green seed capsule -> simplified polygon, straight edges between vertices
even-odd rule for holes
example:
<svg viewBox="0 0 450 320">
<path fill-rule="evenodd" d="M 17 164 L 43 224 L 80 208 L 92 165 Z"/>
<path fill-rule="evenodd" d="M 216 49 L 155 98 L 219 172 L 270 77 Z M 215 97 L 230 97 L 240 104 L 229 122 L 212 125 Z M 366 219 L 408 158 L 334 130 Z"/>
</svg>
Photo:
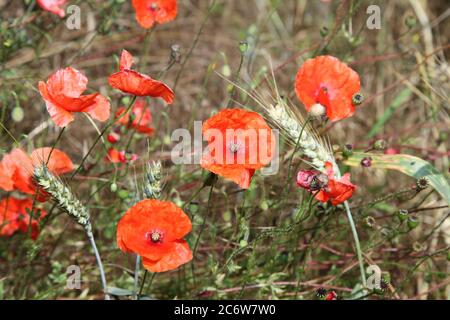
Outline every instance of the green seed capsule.
<svg viewBox="0 0 450 320">
<path fill-rule="evenodd" d="M 118 188 L 116 183 L 112 183 L 110 186 L 110 191 L 114 193 L 116 192 Z"/>
<path fill-rule="evenodd" d="M 404 221 L 408 219 L 408 210 L 404 209 L 402 209 L 398 211 L 397 215 L 400 221 Z"/>
<path fill-rule="evenodd" d="M 409 217 L 407 223 L 409 228 L 412 229 L 416 228 L 418 226 L 419 222 L 415 217 Z"/>
</svg>

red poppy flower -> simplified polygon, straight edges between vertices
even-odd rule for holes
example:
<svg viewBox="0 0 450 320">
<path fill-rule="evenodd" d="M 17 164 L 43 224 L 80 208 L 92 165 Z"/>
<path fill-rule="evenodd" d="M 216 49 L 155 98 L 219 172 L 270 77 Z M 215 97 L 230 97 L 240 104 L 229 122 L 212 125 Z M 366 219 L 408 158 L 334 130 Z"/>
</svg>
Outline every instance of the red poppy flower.
<svg viewBox="0 0 450 320">
<path fill-rule="evenodd" d="M 116 118 L 120 118 L 117 122 L 128 127 L 132 128 L 138 132 L 149 135 L 153 133 L 154 129 L 151 126 L 152 120 L 152 116 L 150 110 L 146 105 L 144 99 L 138 99 L 133 106 L 131 111 L 131 115 L 128 113 L 121 117 L 120 116 L 126 111 L 126 107 L 120 107 L 116 114 Z"/>
<path fill-rule="evenodd" d="M 50 172 L 56 175 L 60 175 L 69 172 L 73 170 L 73 164 L 69 157 L 63 152 L 57 149 L 53 149 L 48 147 L 35 149 L 30 156 L 20 149 L 14 149 L 2 159 L 0 167 L 0 172 L 2 176 L 0 180 L 0 187 L 6 191 L 18 190 L 28 194 L 34 194 L 37 190 L 32 178 L 34 167 L 47 163 Z M 38 201 L 45 201 L 45 197 L 38 197 Z M 50 151 L 52 153 L 49 160 Z"/>
<path fill-rule="evenodd" d="M 74 120 L 74 112 L 85 112 L 89 114 L 95 119 L 101 121 L 105 121 L 109 118 L 110 112 L 110 103 L 106 98 L 98 93 L 83 95 L 82 94 L 87 88 L 88 79 L 79 71 L 73 68 L 69 67 L 64 69 L 60 69 L 50 76 L 46 83 L 42 81 L 39 82 L 39 90 L 41 95 L 45 101 L 47 109 L 51 117 L 57 126 L 64 127 Z"/>
<path fill-rule="evenodd" d="M 311 192 L 317 192 L 316 199 L 322 202 L 330 201 L 335 206 L 343 202 L 352 197 L 353 193 L 356 188 L 356 186 L 350 182 L 350 174 L 348 173 L 344 174 L 341 178 L 337 179 L 335 178 L 332 164 L 330 162 L 326 162 L 325 166 L 326 170 L 326 176 L 322 173 L 318 171 L 302 170 L 298 173 L 297 180 L 297 184 L 301 187 Z"/>
<path fill-rule="evenodd" d="M 136 18 L 140 26 L 146 29 L 150 28 L 156 23 L 162 24 L 174 20 L 177 14 L 177 4 L 176 0 L 133 0 L 132 3 L 134 8 L 136 12 Z"/>
<path fill-rule="evenodd" d="M 63 8 L 60 8 L 68 1 L 66 0 L 37 0 L 37 4 L 44 10 L 55 14 L 63 18 L 65 17 L 65 12 Z"/>
<path fill-rule="evenodd" d="M 257 113 L 240 109 L 226 109 L 221 111 L 206 121 L 203 125 L 202 131 L 204 137 L 208 142 L 208 148 L 207 153 L 203 155 L 201 162 L 202 167 L 225 178 L 233 181 L 238 184 L 241 188 L 248 188 L 255 170 L 259 169 L 268 164 L 271 160 L 274 152 L 275 144 L 275 138 L 270 128 L 262 117 Z"/>
<path fill-rule="evenodd" d="M 354 95 L 360 91 L 360 79 L 356 72 L 333 56 L 320 56 L 315 58 L 307 60 L 300 68 L 297 74 L 295 84 L 295 90 L 298 98 L 305 106 L 308 113 L 314 105 L 325 107 L 326 116 L 331 120 L 336 121 L 351 116 L 355 110 L 355 106 L 353 100 Z M 317 110 L 321 108 L 313 108 Z"/>
<path fill-rule="evenodd" d="M 33 206 L 33 201 L 30 199 L 18 199 L 10 197 L 0 200 L 0 236 L 10 236 L 19 231 L 27 233 L 31 222 L 31 237 L 34 241 L 37 237 L 39 232 L 39 220 L 45 216 L 46 212 L 42 210 L 35 210 L 33 214 L 32 220 L 28 212 L 30 212 Z"/>
<path fill-rule="evenodd" d="M 130 253 L 134 253 L 142 257 L 144 267 L 151 272 L 162 272 L 172 270 L 188 262 L 192 259 L 192 253 L 187 243 L 183 238 L 190 232 L 192 227 L 190 219 L 181 209 L 171 202 L 155 200 L 144 200 L 139 202 L 128 210 L 118 223 L 117 232 L 117 242 L 118 246 L 123 252 Z"/>
<path fill-rule="evenodd" d="M 105 161 L 112 163 L 125 163 L 133 161 L 135 161 L 138 159 L 138 155 L 136 154 L 127 153 L 126 151 L 118 151 L 118 150 L 114 148 L 110 148 L 107 155 L 105 159 Z"/>
<path fill-rule="evenodd" d="M 141 96 L 160 97 L 166 101 L 166 103 L 171 104 L 174 98 L 174 93 L 167 85 L 148 76 L 137 72 L 130 69 L 133 61 L 132 55 L 127 51 L 123 49 L 120 60 L 119 72 L 112 74 L 109 78 L 109 83 L 112 87 L 127 93 L 137 96 Z"/>
</svg>

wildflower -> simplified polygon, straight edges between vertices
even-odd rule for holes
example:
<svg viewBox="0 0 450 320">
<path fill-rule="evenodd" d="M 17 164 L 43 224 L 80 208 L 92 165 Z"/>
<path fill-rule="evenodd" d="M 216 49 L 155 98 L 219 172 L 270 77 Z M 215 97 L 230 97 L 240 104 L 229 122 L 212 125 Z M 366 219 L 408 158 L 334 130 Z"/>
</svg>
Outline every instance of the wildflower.
<svg viewBox="0 0 450 320">
<path fill-rule="evenodd" d="M 150 28 L 156 23 L 162 24 L 174 20 L 177 14 L 177 4 L 176 0 L 133 0 L 132 4 L 136 12 L 136 18 L 140 26 L 146 29 Z"/>
<path fill-rule="evenodd" d="M 188 262 L 192 259 L 192 253 L 187 243 L 183 238 L 190 232 L 192 227 L 191 222 L 188 217 L 181 209 L 171 202 L 148 199 L 139 202 L 128 210 L 118 223 L 117 232 L 117 242 L 118 246 L 123 252 L 130 253 L 134 253 L 142 257 L 144 267 L 151 272 L 162 272 L 175 269 Z"/>
<path fill-rule="evenodd" d="M 337 179 L 334 175 L 333 167 L 330 162 L 326 162 L 325 165 L 327 173 L 326 178 L 321 172 L 304 170 L 299 172 L 297 176 L 297 184 L 301 187 L 311 192 L 317 191 L 316 192 L 315 198 L 322 202 L 330 201 L 335 206 L 345 201 L 351 197 L 356 187 L 350 181 L 350 174 L 346 174 L 341 178 Z"/>
<path fill-rule="evenodd" d="M 39 82 L 39 91 L 45 102 L 50 116 L 57 126 L 64 127 L 74 120 L 74 113 L 79 112 L 83 112 L 87 113 L 99 121 L 105 121 L 109 118 L 110 110 L 110 103 L 106 98 L 98 93 L 83 95 L 82 94 L 87 88 L 88 79 L 79 71 L 73 68 L 69 67 L 67 68 L 58 70 L 49 77 L 46 83 L 42 81 Z"/>
<path fill-rule="evenodd" d="M 66 17 L 65 16 L 65 12 L 63 8 L 60 8 L 68 1 L 66 0 L 37 0 L 37 4 L 44 10 L 55 14 L 62 18 Z"/>
<path fill-rule="evenodd" d="M 145 100 L 141 99 L 137 99 L 131 110 L 131 115 L 129 112 L 121 117 L 122 114 L 126 111 L 126 107 L 120 107 L 116 114 L 116 118 L 119 118 L 118 123 L 128 127 L 132 128 L 138 132 L 149 135 L 153 133 L 154 129 L 151 125 L 152 120 L 152 116 L 150 111 L 145 104 Z"/>
<path fill-rule="evenodd" d="M 317 104 L 322 105 L 325 109 L 327 117 L 331 120 L 334 121 L 349 117 L 354 113 L 356 103 L 352 100 L 355 94 L 359 92 L 360 88 L 360 80 L 358 74 L 353 70 L 333 56 L 320 56 L 315 58 L 307 60 L 300 68 L 297 74 L 295 84 L 295 90 L 298 98 L 304 105 L 309 113 L 314 105 L 315 110 L 318 110 Z"/>
<path fill-rule="evenodd" d="M 337 295 L 335 291 L 330 291 L 325 298 L 325 300 L 337 300 Z"/>
<path fill-rule="evenodd" d="M 272 131 L 263 118 L 257 113 L 240 109 L 226 109 L 221 111 L 206 121 L 203 125 L 202 130 L 204 138 L 208 141 L 208 150 L 201 160 L 201 166 L 205 169 L 237 183 L 241 188 L 245 189 L 249 187 L 252 177 L 256 170 L 266 165 L 270 162 L 273 155 L 275 144 L 275 139 Z"/>
<path fill-rule="evenodd" d="M 121 55 L 119 67 L 120 71 L 111 75 L 108 80 L 111 86 L 123 92 L 138 96 L 143 96 L 160 97 L 165 100 L 166 103 L 171 104 L 174 98 L 174 93 L 167 85 L 148 76 L 137 72 L 130 69 L 133 62 L 133 57 L 127 50 L 123 50 Z"/>
<path fill-rule="evenodd" d="M 35 149 L 30 156 L 20 149 L 14 149 L 9 154 L 5 155 L 0 164 L 0 188 L 9 191 L 18 190 L 24 193 L 31 194 L 35 194 L 37 188 L 32 178 L 34 167 L 47 163 L 50 172 L 59 175 L 73 171 L 73 164 L 69 157 L 63 152 L 57 149 L 53 149 L 48 147 Z M 40 201 L 45 201 L 45 196 L 41 194 L 36 199 Z"/>
<path fill-rule="evenodd" d="M 117 143 L 120 139 L 120 134 L 116 132 L 111 132 L 113 133 L 108 134 L 107 138 L 108 142 L 111 142 L 109 143 L 113 144 Z"/>
<path fill-rule="evenodd" d="M 33 207 L 33 201 L 30 199 L 19 199 L 11 197 L 0 200 L 0 236 L 10 236 L 19 231 L 24 233 L 28 232 L 31 223 L 31 237 L 34 241 L 39 233 L 39 220 L 43 218 L 46 214 L 46 211 L 40 210 L 33 212 L 33 217 L 31 218 L 29 213 Z"/>
<path fill-rule="evenodd" d="M 135 161 L 138 159 L 138 155 L 136 154 L 124 151 L 120 151 L 114 148 L 110 148 L 109 150 L 108 148 L 108 153 L 105 159 L 105 161 L 112 163 L 125 163 Z"/>
</svg>

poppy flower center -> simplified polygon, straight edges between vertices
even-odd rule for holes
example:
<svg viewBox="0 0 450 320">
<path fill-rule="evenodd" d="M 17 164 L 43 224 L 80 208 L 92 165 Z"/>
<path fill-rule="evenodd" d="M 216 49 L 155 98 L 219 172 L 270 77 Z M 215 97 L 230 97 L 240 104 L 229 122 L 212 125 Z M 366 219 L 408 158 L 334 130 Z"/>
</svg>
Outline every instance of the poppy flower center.
<svg viewBox="0 0 450 320">
<path fill-rule="evenodd" d="M 156 3 L 152 3 L 149 7 L 149 10 L 152 11 L 158 11 L 159 9 L 158 5 Z"/>
<path fill-rule="evenodd" d="M 157 230 L 155 230 L 148 232 L 146 235 L 147 240 L 153 243 L 158 243 L 162 242 L 163 237 L 163 233 L 161 231 Z"/>
</svg>

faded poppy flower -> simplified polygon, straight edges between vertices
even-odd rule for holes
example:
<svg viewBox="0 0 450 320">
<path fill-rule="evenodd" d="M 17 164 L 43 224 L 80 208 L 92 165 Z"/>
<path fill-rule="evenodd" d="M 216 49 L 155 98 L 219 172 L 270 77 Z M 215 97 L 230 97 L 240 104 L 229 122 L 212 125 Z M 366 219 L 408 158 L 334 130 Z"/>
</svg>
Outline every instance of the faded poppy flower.
<svg viewBox="0 0 450 320">
<path fill-rule="evenodd" d="M 252 177 L 256 170 L 270 163 L 274 152 L 275 144 L 275 138 L 271 129 L 259 114 L 241 109 L 225 109 L 213 116 L 204 123 L 202 128 L 203 136 L 208 142 L 208 149 L 201 159 L 201 166 L 205 169 L 237 183 L 240 187 L 245 189 L 249 187 Z"/>
<path fill-rule="evenodd" d="M 44 10 L 55 14 L 62 18 L 66 17 L 65 16 L 65 12 L 63 8 L 62 7 L 65 3 L 66 5 L 67 0 L 37 0 L 37 4 Z"/>
<path fill-rule="evenodd" d="M 118 246 L 123 252 L 130 253 L 134 253 L 142 257 L 144 267 L 151 272 L 162 272 L 175 269 L 188 262 L 192 259 L 192 253 L 187 243 L 183 238 L 190 232 L 192 227 L 190 219 L 181 209 L 171 202 L 155 200 L 144 200 L 139 202 L 128 210 L 118 223 L 117 232 L 117 242 Z"/>
<path fill-rule="evenodd" d="M 111 75 L 108 80 L 111 86 L 123 92 L 138 96 L 160 97 L 166 101 L 166 103 L 171 104 L 174 98 L 174 93 L 167 85 L 148 76 L 137 72 L 130 69 L 133 62 L 133 57 L 127 50 L 123 50 L 121 55 L 119 67 L 120 71 Z"/>
<path fill-rule="evenodd" d="M 32 220 L 29 214 L 33 206 L 33 201 L 30 199 L 18 199 L 11 197 L 0 200 L 0 236 L 10 236 L 19 231 L 27 233 L 31 222 L 31 237 L 34 241 L 39 233 L 39 220 L 45 216 L 46 212 L 42 210 L 34 210 Z"/>
<path fill-rule="evenodd" d="M 50 172 L 56 175 L 60 175 L 69 172 L 73 170 L 73 164 L 69 157 L 63 152 L 57 149 L 48 148 L 39 148 L 34 150 L 31 155 L 27 155 L 22 149 L 14 149 L 8 154 L 4 156 L 0 163 L 0 174 L 2 177 L 0 180 L 0 188 L 9 191 L 17 190 L 29 194 L 35 194 L 37 188 L 32 179 L 34 168 L 35 166 L 39 166 L 48 161 L 47 166 Z M 45 197 L 40 196 L 36 199 L 40 201 L 45 201 Z M 50 151 L 52 153 L 49 160 Z"/>
<path fill-rule="evenodd" d="M 150 28 L 156 23 L 162 24 L 174 20 L 177 14 L 177 4 L 176 0 L 133 0 L 132 3 L 134 8 L 136 12 L 136 18 L 140 26 L 146 29 Z"/>
<path fill-rule="evenodd" d="M 337 179 L 335 178 L 332 165 L 330 162 L 326 162 L 325 166 L 326 170 L 326 174 L 313 170 L 301 170 L 297 176 L 297 185 L 311 192 L 316 192 L 315 198 L 322 202 L 330 201 L 335 206 L 347 200 L 352 196 L 356 186 L 350 182 L 350 174 L 348 173 L 344 174 L 341 178 Z"/>
<path fill-rule="evenodd" d="M 138 155 L 136 154 L 127 153 L 126 151 L 120 151 L 114 148 L 110 148 L 107 155 L 105 159 L 105 161 L 112 163 L 125 163 L 135 161 L 138 159 Z"/>
<path fill-rule="evenodd" d="M 295 90 L 298 98 L 304 104 L 307 111 L 314 111 L 316 114 L 318 110 L 323 110 L 331 121 L 339 120 L 351 116 L 355 110 L 355 105 L 352 100 L 354 95 L 358 94 L 360 89 L 360 81 L 359 76 L 356 72 L 333 56 L 320 56 L 315 58 L 307 60 L 299 69 L 296 77 L 295 86 Z"/>
<path fill-rule="evenodd" d="M 137 99 L 130 112 L 121 117 L 120 116 L 126 111 L 126 107 L 120 107 L 116 114 L 116 118 L 119 118 L 118 123 L 128 127 L 132 128 L 138 132 L 149 135 L 153 133 L 154 129 L 151 125 L 152 121 L 152 116 L 149 108 L 147 107 L 144 99 Z"/>
<path fill-rule="evenodd" d="M 110 103 L 106 98 L 98 93 L 83 95 L 82 94 L 87 88 L 88 79 L 79 71 L 73 68 L 69 67 L 64 69 L 60 69 L 50 76 L 46 83 L 42 81 L 39 82 L 39 91 L 45 102 L 48 111 L 55 124 L 60 127 L 64 127 L 74 120 L 74 112 L 86 112 L 95 119 L 101 121 L 105 121 L 109 118 L 110 112 Z"/>
</svg>

